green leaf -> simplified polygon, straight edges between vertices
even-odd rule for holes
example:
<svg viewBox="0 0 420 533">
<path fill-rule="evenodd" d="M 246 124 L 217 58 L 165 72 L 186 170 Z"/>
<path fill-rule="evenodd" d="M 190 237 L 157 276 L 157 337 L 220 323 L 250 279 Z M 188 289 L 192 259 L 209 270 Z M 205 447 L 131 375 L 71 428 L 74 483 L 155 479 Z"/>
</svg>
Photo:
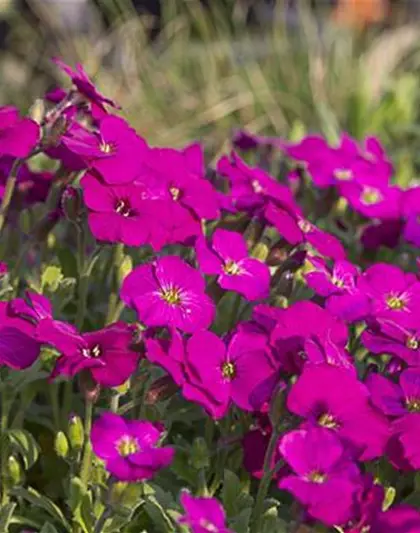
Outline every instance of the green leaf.
<svg viewBox="0 0 420 533">
<path fill-rule="evenodd" d="M 0 531 L 6 533 L 8 532 L 9 525 L 11 524 L 12 517 L 15 509 L 17 505 L 16 503 L 10 503 L 0 508 Z"/>
<path fill-rule="evenodd" d="M 74 514 L 80 507 L 82 505 L 83 499 L 87 492 L 87 487 L 79 477 L 73 477 L 70 481 L 69 497 L 67 503 Z"/>
<path fill-rule="evenodd" d="M 175 528 L 170 517 L 167 514 L 164 508 L 160 504 L 154 495 L 149 495 L 145 502 L 145 509 L 148 515 L 159 532 L 166 533 L 175 533 Z"/>
<path fill-rule="evenodd" d="M 60 283 L 64 277 L 61 268 L 57 266 L 49 265 L 44 270 L 41 277 L 41 288 L 43 293 L 47 287 L 50 292 L 55 292 L 58 288 Z"/>
<path fill-rule="evenodd" d="M 15 489 L 13 489 L 12 492 L 15 496 L 22 498 L 32 505 L 39 508 L 44 510 L 53 520 L 63 526 L 67 531 L 71 532 L 71 527 L 60 508 L 52 501 L 48 497 L 44 496 L 37 492 L 34 488 L 30 487 L 28 489 L 21 487 Z"/>
<path fill-rule="evenodd" d="M 40 533 L 59 533 L 59 532 L 54 526 L 49 523 L 45 523 L 40 531 Z"/>
<path fill-rule="evenodd" d="M 253 503 L 253 498 L 243 490 L 240 479 L 234 473 L 229 470 L 224 470 L 224 476 L 223 487 L 221 496 L 224 507 L 228 517 L 231 518 L 238 516 L 243 510 L 251 508 Z"/>
<path fill-rule="evenodd" d="M 235 518 L 229 521 L 229 526 L 237 533 L 247 533 L 250 519 L 252 512 L 252 508 L 248 508 L 242 510 Z M 275 528 L 269 532 L 274 533 L 274 532 L 279 533 Z"/>
<path fill-rule="evenodd" d="M 22 458 L 24 465 L 26 471 L 31 468 L 38 458 L 40 449 L 38 444 L 34 438 L 29 432 L 25 430 L 14 429 L 7 432 L 7 436 L 11 445 L 15 450 Z"/>
</svg>

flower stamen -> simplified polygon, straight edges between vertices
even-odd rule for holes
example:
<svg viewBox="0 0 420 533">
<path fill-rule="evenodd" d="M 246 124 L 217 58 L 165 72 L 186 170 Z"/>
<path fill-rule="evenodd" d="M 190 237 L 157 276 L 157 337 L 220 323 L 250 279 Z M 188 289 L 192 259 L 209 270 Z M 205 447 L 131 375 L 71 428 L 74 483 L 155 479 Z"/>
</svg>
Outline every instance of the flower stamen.
<svg viewBox="0 0 420 533">
<path fill-rule="evenodd" d="M 181 294 L 181 290 L 177 288 L 173 287 L 165 289 L 162 289 L 161 294 L 162 299 L 166 301 L 168 304 L 176 306 L 176 305 L 180 305 L 182 301 Z"/>
<path fill-rule="evenodd" d="M 133 436 L 125 435 L 118 440 L 116 446 L 119 453 L 121 457 L 126 457 L 130 455 L 134 454 L 140 451 L 140 447 L 137 440 Z"/>
<path fill-rule="evenodd" d="M 221 369 L 222 370 L 222 374 L 225 379 L 230 381 L 234 379 L 236 375 L 236 370 L 235 365 L 231 362 L 224 362 Z"/>
</svg>

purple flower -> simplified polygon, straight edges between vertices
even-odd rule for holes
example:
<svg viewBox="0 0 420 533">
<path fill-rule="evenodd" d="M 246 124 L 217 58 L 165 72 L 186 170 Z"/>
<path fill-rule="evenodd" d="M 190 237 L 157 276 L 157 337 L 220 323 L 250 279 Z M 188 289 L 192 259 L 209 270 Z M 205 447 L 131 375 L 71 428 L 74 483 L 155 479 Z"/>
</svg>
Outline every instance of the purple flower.
<svg viewBox="0 0 420 533">
<path fill-rule="evenodd" d="M 150 479 L 160 470 L 170 465 L 174 455 L 174 448 L 166 446 L 161 448 L 159 444 L 163 436 L 162 428 L 147 421 L 127 420 L 113 413 L 107 412 L 94 422 L 91 433 L 92 448 L 95 454 L 104 461 L 107 471 L 121 481 L 134 482 Z"/>
<path fill-rule="evenodd" d="M 169 203 L 174 203 L 193 214 L 197 220 L 206 219 L 216 219 L 220 216 L 218 195 L 210 182 L 205 177 L 204 157 L 201 145 L 196 142 L 182 150 L 178 150 L 167 148 L 153 148 L 149 152 L 142 170 L 136 177 L 136 182 L 140 183 L 148 189 L 150 197 L 163 200 Z"/>
<path fill-rule="evenodd" d="M 377 186 L 376 184 L 366 181 L 362 183 L 349 182 L 341 184 L 339 191 L 342 196 L 347 200 L 352 208 L 366 218 L 375 218 L 383 220 L 393 220 L 398 219 L 401 214 L 403 193 L 399 187 L 386 185 L 384 186 Z"/>
<path fill-rule="evenodd" d="M 320 229 L 301 216 L 275 204 L 274 202 L 270 202 L 265 211 L 265 217 L 267 221 L 273 225 L 284 238 L 288 242 L 293 245 L 305 243 L 315 249 L 321 255 L 338 260 L 344 259 L 346 254 L 342 245 L 338 239 L 332 235 Z"/>
<path fill-rule="evenodd" d="M 331 269 L 323 258 L 314 257 L 309 259 L 311 266 L 315 269 L 305 274 L 305 279 L 309 287 L 313 289 L 317 294 L 326 298 L 325 306 L 328 311 L 337 316 L 343 320 L 351 322 L 359 320 L 365 317 L 369 312 L 369 300 L 361 291 L 357 289 L 356 282 L 360 273 L 357 267 L 348 261 L 342 260 L 336 261 Z"/>
<path fill-rule="evenodd" d="M 392 165 L 387 158 L 384 150 L 379 141 L 373 137 L 366 138 L 361 148 L 354 139 L 343 133 L 339 147 L 330 147 L 323 138 L 316 136 L 307 136 L 298 144 L 283 143 L 283 148 L 288 156 L 304 165 L 308 173 L 318 187 L 326 187 L 334 185 L 340 186 L 344 183 L 355 183 L 362 182 L 367 178 L 377 185 L 386 185 L 389 181 L 393 171 Z"/>
<path fill-rule="evenodd" d="M 98 133 L 93 133 L 74 123 L 62 138 L 62 142 L 66 148 L 83 159 L 89 167 L 98 172 L 107 183 L 117 185 L 132 182 L 139 173 L 146 157 L 149 149 L 146 143 L 129 125 L 125 120 L 120 117 L 106 115 L 99 123 L 99 129 Z"/>
<path fill-rule="evenodd" d="M 173 327 L 170 332 L 170 338 L 155 338 L 153 334 L 149 337 L 147 331 L 145 338 L 146 352 L 146 356 L 149 361 L 162 367 L 169 373 L 177 385 L 182 386 L 185 380 L 184 362 L 185 360 L 185 344 L 181 334 Z"/>
<path fill-rule="evenodd" d="M 118 322 L 110 325 L 101 330 L 80 334 L 71 324 L 52 320 L 47 318 L 40 321 L 37 327 L 37 336 L 41 342 L 54 346 L 61 354 L 56 363 L 52 377 L 60 374 L 72 376 L 85 369 L 89 370 L 95 382 L 106 387 L 115 387 L 123 384 L 136 369 L 140 355 L 131 348 L 133 337 L 133 327 L 122 322 Z"/>
<path fill-rule="evenodd" d="M 270 274 L 269 268 L 262 262 L 253 258 L 249 258 L 246 242 L 243 236 L 238 233 L 217 228 L 213 235 L 211 243 L 207 243 L 204 238 L 197 240 L 196 245 L 197 260 L 201 269 L 205 274 L 218 276 L 217 281 L 222 288 L 240 293 L 250 301 L 265 298 L 269 296 Z"/>
<path fill-rule="evenodd" d="M 148 326 L 172 326 L 189 333 L 202 329 L 206 329 L 213 320 L 215 309 L 214 303 L 205 293 L 205 283 L 199 272 L 176 256 L 167 256 L 156 260 L 153 264 L 142 265 L 135 268 L 124 280 L 120 296 L 125 303 L 136 310 L 140 320 Z"/>
<path fill-rule="evenodd" d="M 400 417 L 412 413 L 420 413 L 420 369 L 415 368 L 405 370 L 401 373 L 398 385 L 379 374 L 370 374 L 366 383 L 370 391 L 372 403 L 386 415 L 393 417 Z"/>
<path fill-rule="evenodd" d="M 306 362 L 315 364 L 326 363 L 352 370 L 353 365 L 345 349 L 347 343 L 348 333 L 347 328 L 344 323 L 340 321 L 323 308 L 310 301 L 301 301 L 293 304 L 288 308 L 276 312 L 277 322 L 271 334 L 271 343 L 275 349 L 275 354 L 284 368 L 291 373 L 299 372 Z"/>
<path fill-rule="evenodd" d="M 39 355 L 41 344 L 36 338 L 36 333 L 35 326 L 27 321 L 17 317 L 10 313 L 10 305 L 5 302 L 0 302 L 0 365 L 4 365 L 17 370 L 28 368 L 35 362 Z"/>
<path fill-rule="evenodd" d="M 368 404 L 369 391 L 357 378 L 354 374 L 344 369 L 328 365 L 307 365 L 299 378 L 290 391 L 287 404 L 290 411 L 305 418 L 308 426 L 320 426 L 337 433 L 343 441 L 347 443 L 360 460 L 369 460 L 379 456 L 383 453 L 389 434 L 387 420 Z"/>
<path fill-rule="evenodd" d="M 188 399 L 200 404 L 215 418 L 220 418 L 226 414 L 231 401 L 244 410 L 251 411 L 258 410 L 269 399 L 277 378 L 277 372 L 268 354 L 267 341 L 265 335 L 243 331 L 237 333 L 233 335 L 226 350 L 225 344 L 214 334 L 206 331 L 197 333 L 188 341 L 185 356 L 185 381 L 182 387 L 183 395 Z"/>
<path fill-rule="evenodd" d="M 379 514 L 376 520 L 372 525 L 368 533 L 418 533 L 420 530 L 420 514 L 417 508 L 406 505 L 398 505 L 391 508 L 385 512 Z"/>
<path fill-rule="evenodd" d="M 371 305 L 371 314 L 377 319 L 383 319 L 396 322 L 398 324 L 407 326 L 414 325 L 418 322 L 418 316 L 420 312 L 420 284 L 417 279 L 413 274 L 407 274 L 402 271 L 396 266 L 381 263 L 377 263 L 366 270 L 363 275 L 359 277 L 358 284 L 358 289 L 370 299 Z"/>
<path fill-rule="evenodd" d="M 282 478 L 279 483 L 279 487 L 292 493 L 299 502 L 306 506 L 310 515 L 315 518 L 330 526 L 348 521 L 352 515 L 353 498 L 360 484 L 360 474 L 357 467 L 349 458 L 343 445 L 337 436 L 323 428 L 312 428 L 308 430 L 299 430 L 290 432 L 283 437 L 280 444 L 280 452 L 294 473 Z"/>
<path fill-rule="evenodd" d="M 245 130 L 239 130 L 234 133 L 232 140 L 232 143 L 234 147 L 239 149 L 243 151 L 249 151 L 257 148 L 261 146 L 268 146 L 281 147 L 282 143 L 279 138 L 275 137 L 260 136 L 249 132 Z"/>
<path fill-rule="evenodd" d="M 420 333 L 418 326 L 414 327 L 409 327 L 403 326 L 392 320 L 377 320 L 369 321 L 367 329 L 362 333 L 361 340 L 365 347 L 371 352 L 377 354 L 393 354 L 411 366 L 420 366 Z"/>
<path fill-rule="evenodd" d="M 16 298 L 11 301 L 9 305 L 9 311 L 11 315 L 25 319 L 36 325 L 38 324 L 40 320 L 49 318 L 52 319 L 52 311 L 53 313 L 51 302 L 43 295 L 30 291 L 26 291 L 23 298 Z"/>
<path fill-rule="evenodd" d="M 40 134 L 40 130 L 38 124 L 30 118 L 20 118 L 18 110 L 14 107 L 10 106 L 4 106 L 0 108 L 0 156 L 6 155 L 18 158 L 26 158 L 34 148 L 38 142 Z"/>
<path fill-rule="evenodd" d="M 403 228 L 403 222 L 400 220 L 385 220 L 383 221 L 375 221 L 366 227 L 364 229 L 360 239 L 364 247 L 368 250 L 377 250 L 381 245 L 392 249 L 398 246 Z"/>
<path fill-rule="evenodd" d="M 392 426 L 392 438 L 387 450 L 390 460 L 396 467 L 402 470 L 416 470 L 420 469 L 420 445 L 418 436 L 420 431 L 420 413 L 412 408 L 412 412 L 393 421 Z M 411 405 L 414 405 L 415 400 L 413 397 Z"/>
<path fill-rule="evenodd" d="M 226 527 L 226 520 L 225 513 L 221 504 L 216 498 L 202 497 L 194 497 L 184 490 L 181 495 L 181 503 L 186 513 L 179 519 L 179 523 L 190 528 L 191 533 L 234 533 Z"/>
<path fill-rule="evenodd" d="M 217 165 L 218 172 L 222 175 L 228 177 L 230 185 L 230 194 L 233 206 L 240 211 L 246 211 L 253 214 L 264 209 L 270 201 L 275 201 L 291 211 L 300 213 L 300 209 L 296 204 L 289 188 L 279 183 L 271 176 L 259 168 L 253 168 L 246 165 L 242 159 L 233 151 L 230 156 L 223 156 L 219 161 Z"/>
<path fill-rule="evenodd" d="M 93 83 L 89 78 L 82 65 L 77 63 L 75 71 L 73 69 L 58 58 L 53 58 L 53 62 L 63 71 L 68 75 L 80 94 L 84 96 L 91 104 L 92 108 L 92 114 L 94 118 L 100 118 L 107 113 L 104 105 L 108 105 L 115 108 L 119 108 L 115 102 L 104 96 L 98 91 Z M 53 96 L 58 96 L 63 97 L 62 91 L 61 93 Z"/>
</svg>

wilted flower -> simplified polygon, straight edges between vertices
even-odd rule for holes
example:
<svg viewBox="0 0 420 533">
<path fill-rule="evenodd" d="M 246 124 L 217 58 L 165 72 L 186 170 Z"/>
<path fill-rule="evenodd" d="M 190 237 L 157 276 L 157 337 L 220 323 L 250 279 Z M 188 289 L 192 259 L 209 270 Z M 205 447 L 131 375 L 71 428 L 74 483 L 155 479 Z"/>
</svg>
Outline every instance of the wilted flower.
<svg viewBox="0 0 420 533">
<path fill-rule="evenodd" d="M 269 293 L 270 275 L 269 268 L 262 262 L 256 259 L 248 257 L 248 252 L 245 238 L 239 233 L 221 229 L 217 229 L 212 236 L 211 244 L 203 238 L 197 240 L 195 248 L 200 269 L 206 274 L 218 276 L 217 281 L 222 288 L 240 293 L 247 299 L 251 301 L 268 297 Z"/>
<path fill-rule="evenodd" d="M 215 308 L 214 303 L 205 293 L 205 283 L 199 272 L 176 256 L 166 256 L 158 259 L 153 263 L 136 267 L 124 280 L 120 296 L 125 303 L 136 310 L 140 320 L 148 326 L 172 326 L 189 333 L 208 327 L 213 319 Z"/>
<path fill-rule="evenodd" d="M 158 471 L 170 465 L 174 455 L 174 448 L 166 446 L 161 448 L 159 444 L 163 436 L 162 428 L 147 421 L 127 420 L 115 414 L 107 412 L 94 422 L 91 434 L 92 447 L 95 454 L 104 461 L 107 471 L 121 481 L 134 482 L 152 478 Z"/>
<path fill-rule="evenodd" d="M 191 496 L 188 492 L 184 491 L 181 495 L 181 503 L 186 513 L 179 519 L 179 523 L 190 528 L 191 533 L 232 533 L 234 532 L 226 527 L 226 520 L 225 513 L 221 504 L 216 498 L 195 497 Z"/>
</svg>

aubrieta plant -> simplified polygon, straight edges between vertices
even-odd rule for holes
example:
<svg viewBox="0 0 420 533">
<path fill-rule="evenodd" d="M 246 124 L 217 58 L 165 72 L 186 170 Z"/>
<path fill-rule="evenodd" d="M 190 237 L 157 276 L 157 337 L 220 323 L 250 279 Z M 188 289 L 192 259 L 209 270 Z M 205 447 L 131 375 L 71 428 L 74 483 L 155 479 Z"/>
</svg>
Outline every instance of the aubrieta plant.
<svg viewBox="0 0 420 533">
<path fill-rule="evenodd" d="M 420 186 L 404 190 L 393 183 L 394 168 L 378 139 L 371 137 L 360 143 L 344 134 L 334 146 L 318 135 L 307 136 L 297 143 L 239 132 L 233 136 L 231 153 L 221 154 L 213 168 L 206 166 L 203 148 L 198 142 L 180 149 L 150 146 L 118 113 L 118 105 L 100 93 L 80 65 L 74 70 L 56 58 L 55 63 L 71 79 L 71 90 L 56 89 L 34 104 L 27 118 L 10 106 L 0 108 L 0 252 L 0 397 L 0 531 L 14 533 L 292 533 L 420 533 L 420 338 L 420 277 L 416 258 L 420 241 Z"/>
</svg>

